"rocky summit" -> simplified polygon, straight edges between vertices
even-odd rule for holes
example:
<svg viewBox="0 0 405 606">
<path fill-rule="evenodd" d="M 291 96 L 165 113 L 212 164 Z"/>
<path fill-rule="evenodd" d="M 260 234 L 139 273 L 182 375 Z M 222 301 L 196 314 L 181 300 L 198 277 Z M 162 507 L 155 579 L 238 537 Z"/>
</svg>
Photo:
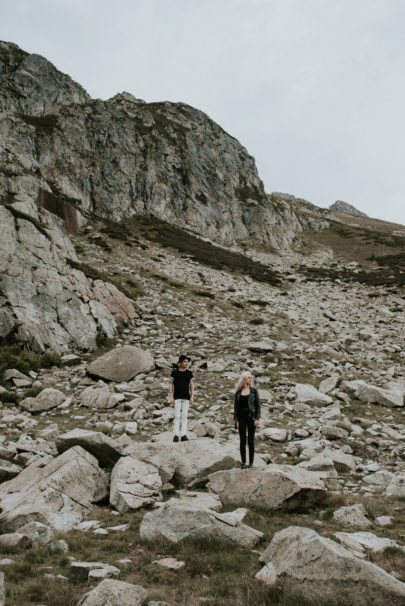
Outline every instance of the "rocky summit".
<svg viewBox="0 0 405 606">
<path fill-rule="evenodd" d="M 253 160 L 242 146 L 200 111 L 180 103 L 146 103 L 124 92 L 107 101 L 92 100 L 83 88 L 41 56 L 27 54 L 12 43 L 0 43 L 0 428 L 0 604 L 61 606 L 144 605 L 346 605 L 405 605 L 405 371 L 405 227 L 338 210 L 322 210 L 302 198 L 279 192 L 265 194 Z M 233 418 L 234 389 L 241 371 L 251 370 L 262 402 L 253 468 L 241 469 L 238 437 Z M 188 441 L 173 442 L 174 409 L 168 401 L 170 370 L 182 352 L 191 357 L 196 396 L 188 415 Z"/>
</svg>

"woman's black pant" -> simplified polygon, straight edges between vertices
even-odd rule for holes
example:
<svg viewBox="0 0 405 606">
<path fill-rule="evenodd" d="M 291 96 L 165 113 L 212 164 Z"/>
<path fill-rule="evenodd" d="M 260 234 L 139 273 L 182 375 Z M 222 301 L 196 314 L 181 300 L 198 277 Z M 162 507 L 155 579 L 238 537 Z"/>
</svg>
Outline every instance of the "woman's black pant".
<svg viewBox="0 0 405 606">
<path fill-rule="evenodd" d="M 254 437 L 256 428 L 254 424 L 254 420 L 252 419 L 242 417 L 238 419 L 239 427 L 240 444 L 240 448 L 241 460 L 242 464 L 246 464 L 246 429 L 248 436 L 249 460 L 249 464 L 253 466 L 254 456 Z"/>
</svg>

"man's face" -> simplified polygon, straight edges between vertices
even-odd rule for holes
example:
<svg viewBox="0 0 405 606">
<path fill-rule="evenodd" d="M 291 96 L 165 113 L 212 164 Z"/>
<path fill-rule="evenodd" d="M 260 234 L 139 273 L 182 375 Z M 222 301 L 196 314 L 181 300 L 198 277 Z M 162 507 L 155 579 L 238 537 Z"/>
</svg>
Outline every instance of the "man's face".
<svg viewBox="0 0 405 606">
<path fill-rule="evenodd" d="M 188 369 L 187 368 L 189 363 L 188 359 L 184 359 L 184 360 L 180 362 L 179 368 L 182 370 Z"/>
</svg>

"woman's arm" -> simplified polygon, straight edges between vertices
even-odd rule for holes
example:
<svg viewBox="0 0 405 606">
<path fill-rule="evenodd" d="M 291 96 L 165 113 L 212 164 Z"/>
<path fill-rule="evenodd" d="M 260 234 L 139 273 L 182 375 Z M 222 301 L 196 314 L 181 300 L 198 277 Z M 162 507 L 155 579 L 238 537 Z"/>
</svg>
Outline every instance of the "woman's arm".
<svg viewBox="0 0 405 606">
<path fill-rule="evenodd" d="M 255 420 L 259 421 L 258 420 L 260 419 L 261 405 L 259 394 L 258 390 L 255 390 Z"/>
</svg>

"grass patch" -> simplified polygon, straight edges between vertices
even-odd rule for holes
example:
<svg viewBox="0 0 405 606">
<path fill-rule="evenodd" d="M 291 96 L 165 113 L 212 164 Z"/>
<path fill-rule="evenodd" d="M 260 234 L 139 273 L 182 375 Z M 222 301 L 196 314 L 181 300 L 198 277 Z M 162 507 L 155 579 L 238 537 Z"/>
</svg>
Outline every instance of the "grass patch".
<svg viewBox="0 0 405 606">
<path fill-rule="evenodd" d="M 8 345 L 0 347 L 0 379 L 1 379 L 5 370 L 10 369 L 15 369 L 25 374 L 26 374 L 31 370 L 38 371 L 40 367 L 40 358 L 38 355 L 28 351 L 17 345 Z"/>
</svg>

